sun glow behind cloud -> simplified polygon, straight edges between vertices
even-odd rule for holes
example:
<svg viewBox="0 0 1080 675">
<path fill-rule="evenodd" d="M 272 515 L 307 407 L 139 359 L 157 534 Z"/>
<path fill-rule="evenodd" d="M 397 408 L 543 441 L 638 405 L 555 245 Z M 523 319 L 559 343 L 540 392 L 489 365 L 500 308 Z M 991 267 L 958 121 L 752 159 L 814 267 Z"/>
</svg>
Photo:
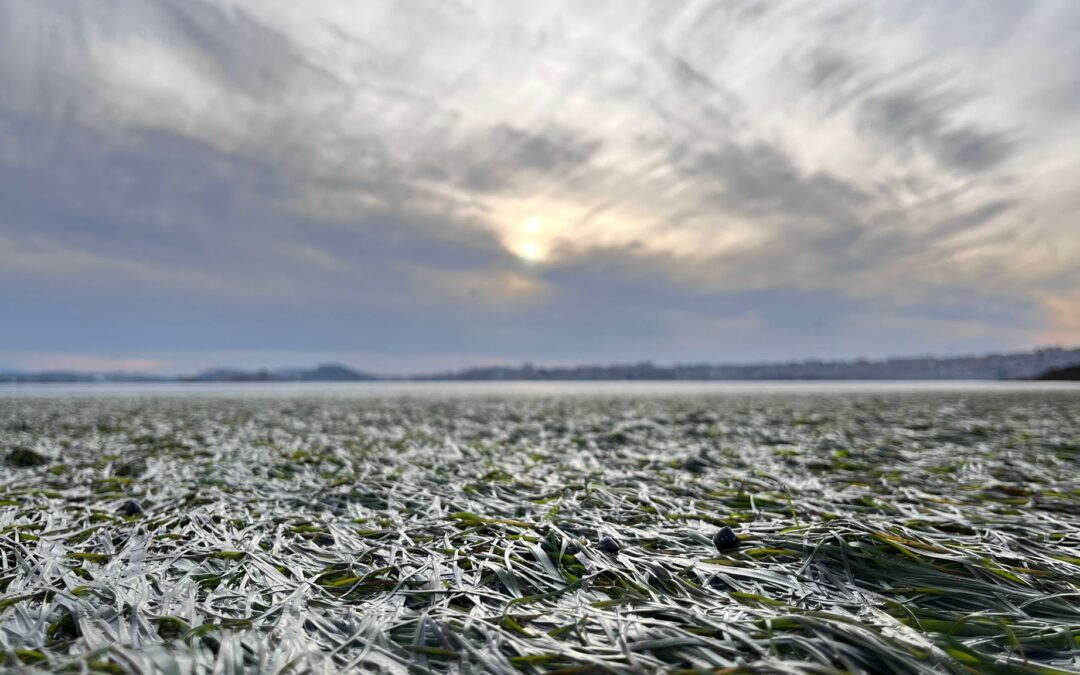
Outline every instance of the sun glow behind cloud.
<svg viewBox="0 0 1080 675">
<path fill-rule="evenodd" d="M 525 261 L 530 262 L 540 262 L 549 254 L 548 247 L 544 244 L 545 228 L 543 220 L 538 217 L 531 217 L 516 228 L 517 232 L 508 243 L 509 249 Z"/>
</svg>

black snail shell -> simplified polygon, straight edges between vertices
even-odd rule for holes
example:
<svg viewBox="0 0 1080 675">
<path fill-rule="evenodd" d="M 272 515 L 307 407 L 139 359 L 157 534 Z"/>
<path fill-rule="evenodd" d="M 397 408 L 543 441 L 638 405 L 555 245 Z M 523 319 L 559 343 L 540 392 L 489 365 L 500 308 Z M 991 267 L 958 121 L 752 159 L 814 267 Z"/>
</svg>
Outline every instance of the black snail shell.
<svg viewBox="0 0 1080 675">
<path fill-rule="evenodd" d="M 138 502 L 134 500 L 128 500 L 124 502 L 117 508 L 117 512 L 125 516 L 131 516 L 142 515 L 144 512 L 142 508 Z"/>
<path fill-rule="evenodd" d="M 612 538 L 608 536 L 603 536 L 598 543 L 598 548 L 603 552 L 611 554 L 617 553 L 620 549 L 619 544 Z"/>
<path fill-rule="evenodd" d="M 713 542 L 717 549 L 722 552 L 739 547 L 739 541 L 737 536 L 733 530 L 729 527 L 725 526 L 716 532 L 713 538 Z"/>
</svg>

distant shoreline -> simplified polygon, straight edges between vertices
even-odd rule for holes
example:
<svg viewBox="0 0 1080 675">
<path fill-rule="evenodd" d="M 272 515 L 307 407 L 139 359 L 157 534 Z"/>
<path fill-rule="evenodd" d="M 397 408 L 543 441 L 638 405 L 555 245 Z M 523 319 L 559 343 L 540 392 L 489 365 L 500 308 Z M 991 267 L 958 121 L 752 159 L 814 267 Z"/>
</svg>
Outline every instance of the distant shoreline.
<svg viewBox="0 0 1080 675">
<path fill-rule="evenodd" d="M 1080 349 L 1047 348 L 1028 352 L 997 353 L 974 356 L 942 357 L 910 357 L 873 360 L 815 360 L 735 364 L 698 363 L 659 365 L 646 361 L 628 364 L 564 366 L 537 366 L 527 363 L 517 366 L 484 366 L 448 372 L 403 376 L 371 373 L 338 364 L 322 364 L 313 368 L 242 369 L 234 368 L 216 368 L 193 375 L 160 375 L 117 372 L 42 371 L 36 372 L 0 372 L 0 384 L 47 383 L 69 384 L 103 382 L 129 383 L 232 382 L 266 383 L 283 382 L 481 382 L 644 381 L 648 382 L 681 381 L 940 381 L 959 380 L 1002 381 L 1052 378 L 1069 380 L 1080 377 Z"/>
</svg>

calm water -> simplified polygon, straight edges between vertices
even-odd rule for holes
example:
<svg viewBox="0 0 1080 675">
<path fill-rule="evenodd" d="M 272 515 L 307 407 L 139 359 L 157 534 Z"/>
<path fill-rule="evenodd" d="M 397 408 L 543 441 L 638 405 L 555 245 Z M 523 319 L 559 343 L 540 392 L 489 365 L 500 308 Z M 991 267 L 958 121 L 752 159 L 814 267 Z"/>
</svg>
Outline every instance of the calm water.
<svg viewBox="0 0 1080 675">
<path fill-rule="evenodd" d="M 772 393 L 802 393 L 815 394 L 838 393 L 937 392 L 993 392 L 1080 391 L 1080 383 L 972 381 L 711 381 L 707 382 L 583 381 L 560 381 L 556 382 L 367 382 L 345 383 L 310 382 L 245 383 L 155 383 L 10 384 L 0 385 L 0 398 L 89 396 L 94 397 L 169 397 L 173 396 L 280 397 L 308 396 L 348 397 L 444 396 L 560 395 L 588 396 L 595 395 L 661 396 Z"/>
</svg>

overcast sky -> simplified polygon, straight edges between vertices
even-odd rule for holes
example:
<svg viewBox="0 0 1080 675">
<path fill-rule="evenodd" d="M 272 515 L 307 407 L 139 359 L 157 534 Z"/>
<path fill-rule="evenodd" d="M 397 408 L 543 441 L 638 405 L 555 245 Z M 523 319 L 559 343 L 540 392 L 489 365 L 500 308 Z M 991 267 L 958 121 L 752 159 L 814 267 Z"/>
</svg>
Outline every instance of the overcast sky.
<svg viewBox="0 0 1080 675">
<path fill-rule="evenodd" d="M 0 368 L 134 369 L 184 372 L 210 366 L 307 365 L 330 360 L 381 372 L 411 372 L 499 362 L 719 361 L 972 352 L 1080 342 L 1080 3 L 999 1 L 897 2 L 390 2 L 0 0 Z"/>
</svg>

